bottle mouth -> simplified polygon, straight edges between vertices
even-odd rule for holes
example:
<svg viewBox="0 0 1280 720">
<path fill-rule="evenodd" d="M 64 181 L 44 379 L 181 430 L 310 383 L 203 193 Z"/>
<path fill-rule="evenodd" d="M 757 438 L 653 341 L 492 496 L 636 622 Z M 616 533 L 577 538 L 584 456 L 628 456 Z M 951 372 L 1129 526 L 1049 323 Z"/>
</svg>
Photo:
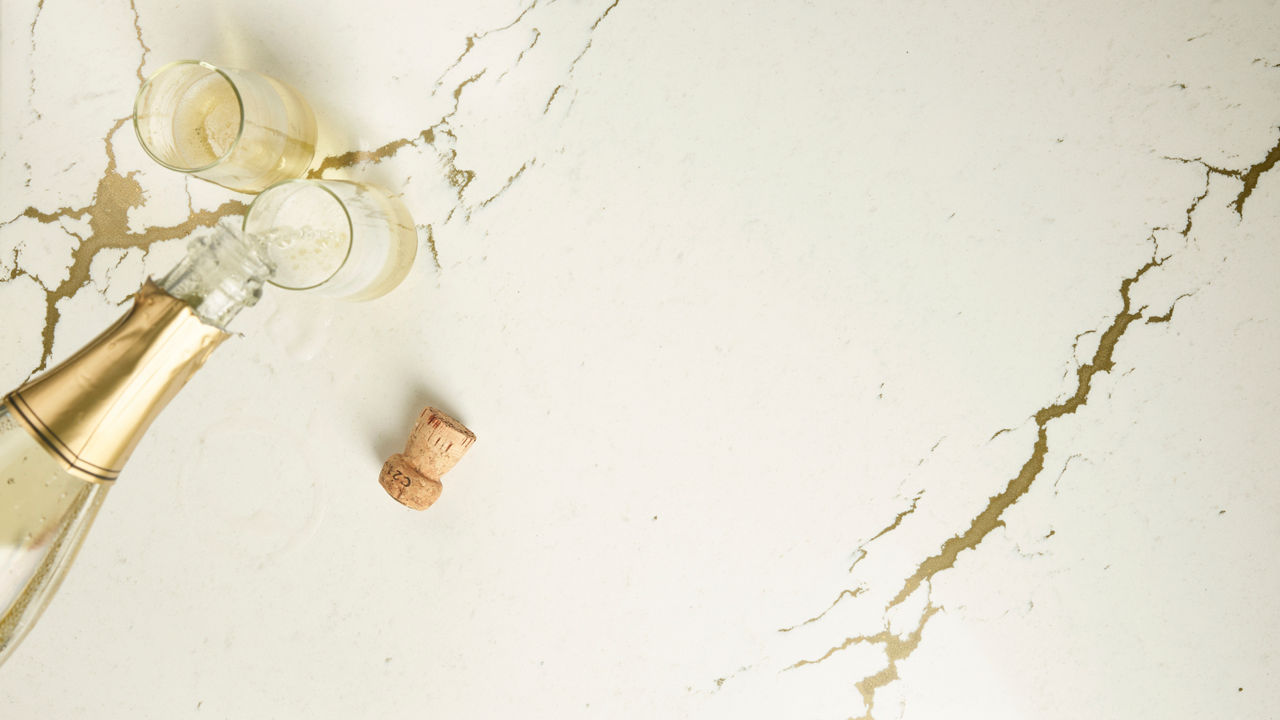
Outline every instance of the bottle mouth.
<svg viewBox="0 0 1280 720">
<path fill-rule="evenodd" d="M 212 233 L 192 239 L 187 255 L 159 282 L 160 289 L 187 303 L 204 322 L 223 330 L 242 309 L 255 305 L 261 297 L 265 280 L 274 268 L 257 242 L 240 231 L 233 220 L 224 219 L 215 226 Z"/>
</svg>

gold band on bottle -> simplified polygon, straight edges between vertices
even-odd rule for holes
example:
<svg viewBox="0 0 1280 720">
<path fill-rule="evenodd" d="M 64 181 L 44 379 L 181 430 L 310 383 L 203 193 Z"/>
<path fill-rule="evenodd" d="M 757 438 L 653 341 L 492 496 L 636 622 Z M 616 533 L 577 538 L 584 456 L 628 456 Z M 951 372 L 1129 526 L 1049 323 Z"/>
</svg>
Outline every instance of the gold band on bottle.
<svg viewBox="0 0 1280 720">
<path fill-rule="evenodd" d="M 6 396 L 4 402 L 14 417 L 74 475 L 92 482 L 113 482 L 148 426 L 229 334 L 202 321 L 187 303 L 172 297 L 148 280 L 135 296 L 131 310 L 97 338 L 66 361 Z"/>
</svg>

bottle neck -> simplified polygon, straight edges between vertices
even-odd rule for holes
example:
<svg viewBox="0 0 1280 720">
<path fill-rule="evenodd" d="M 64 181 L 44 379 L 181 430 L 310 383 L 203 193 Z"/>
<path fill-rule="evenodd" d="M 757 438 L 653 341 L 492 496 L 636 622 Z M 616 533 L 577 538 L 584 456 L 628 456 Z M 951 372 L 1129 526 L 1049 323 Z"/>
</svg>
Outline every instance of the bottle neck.
<svg viewBox="0 0 1280 720">
<path fill-rule="evenodd" d="M 224 330 L 240 311 L 256 304 L 262 295 L 264 283 L 273 270 L 260 243 L 253 236 L 243 233 L 227 219 L 217 224 L 210 234 L 191 240 L 187 255 L 159 283 L 159 289 L 190 306 L 199 318 L 209 324 Z"/>
</svg>

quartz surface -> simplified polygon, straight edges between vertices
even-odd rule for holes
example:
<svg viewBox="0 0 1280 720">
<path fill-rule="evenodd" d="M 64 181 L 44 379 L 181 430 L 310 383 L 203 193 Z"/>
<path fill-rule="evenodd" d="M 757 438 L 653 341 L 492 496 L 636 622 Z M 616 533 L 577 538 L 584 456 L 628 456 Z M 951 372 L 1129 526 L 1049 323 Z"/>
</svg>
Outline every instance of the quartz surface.
<svg viewBox="0 0 1280 720">
<path fill-rule="evenodd" d="M 164 3 L 153 0 L 6 0 L 0 13 L 0 384 L 10 387 L 71 353 L 117 316 L 141 281 L 175 263 L 187 237 L 244 212 L 248 197 L 162 169 L 140 151 L 128 119 L 139 82 L 166 62 L 191 57 L 262 71 L 296 86 L 317 109 L 322 140 L 312 175 L 374 182 L 403 197 L 419 225 L 420 258 L 402 287 L 363 305 L 271 291 L 144 439 L 45 617 L 0 672 L 0 714 L 7 718 L 1044 718 L 1272 718 L 1280 702 L 1280 580 L 1265 567 L 1280 542 L 1280 169 L 1280 8 L 1273 2 L 994 3 L 545 0 Z M 397 506 L 377 484 L 378 470 L 427 403 L 452 412 L 480 438 L 424 514 Z"/>
</svg>

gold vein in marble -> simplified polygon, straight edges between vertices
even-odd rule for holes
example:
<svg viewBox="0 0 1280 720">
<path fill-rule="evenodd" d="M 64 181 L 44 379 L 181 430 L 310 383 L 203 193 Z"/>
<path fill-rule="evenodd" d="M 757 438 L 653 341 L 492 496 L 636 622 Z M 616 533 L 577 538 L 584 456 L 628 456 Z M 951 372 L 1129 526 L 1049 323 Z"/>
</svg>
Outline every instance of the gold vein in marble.
<svg viewBox="0 0 1280 720">
<path fill-rule="evenodd" d="M 847 597 L 850 598 L 856 598 L 865 593 L 868 588 L 864 585 L 853 589 L 848 588 L 841 590 L 832 603 L 825 609 L 816 615 L 801 622 L 795 625 L 781 628 L 777 632 L 787 633 L 820 620 L 838 605 L 840 601 Z M 858 560 L 855 560 L 854 565 L 860 560 L 867 555 L 867 552 L 860 547 L 858 551 L 860 554 Z M 803 662 L 800 664 L 809 664 Z"/>
<path fill-rule="evenodd" d="M 1133 311 L 1130 292 L 1133 285 L 1165 260 L 1153 257 L 1133 275 L 1121 281 L 1119 292 L 1123 305 L 1101 337 L 1091 361 L 1077 368 L 1077 386 L 1072 395 L 1064 401 L 1043 407 L 1033 415 L 1038 434 L 1031 455 L 1003 492 L 990 498 L 986 506 L 971 522 L 967 529 L 944 542 L 939 552 L 921 562 L 884 608 L 885 615 L 899 607 L 937 575 L 953 567 L 960 553 L 975 548 L 1003 523 L 1003 514 L 1026 494 L 1043 469 L 1048 450 L 1048 424 L 1056 419 L 1074 413 L 1087 402 L 1093 379 L 1097 373 L 1111 371 L 1114 367 L 1113 355 L 1117 344 L 1131 324 L 1142 316 L 1143 308 Z M 863 678 L 855 683 L 867 707 L 863 718 L 873 719 L 875 691 L 898 679 L 898 664 L 906 659 L 918 648 L 925 624 L 941 609 L 930 601 L 914 627 L 903 636 L 892 633 L 888 626 L 878 634 L 848 637 L 817 658 L 801 660 L 788 669 L 794 669 L 821 662 L 842 651 L 859 644 L 882 645 L 888 659 L 886 666 L 877 673 Z M 897 527 L 910 511 L 914 511 L 914 505 L 875 537 L 881 537 Z M 814 621 L 829 612 L 830 608 L 801 625 Z M 846 596 L 843 592 L 836 602 Z"/>
<path fill-rule="evenodd" d="M 400 138 L 386 143 L 372 150 L 353 150 L 323 158 L 319 166 L 309 171 L 306 176 L 311 179 L 321 178 L 326 171 L 349 168 L 358 165 L 377 164 L 383 160 L 393 156 L 405 147 L 415 147 L 422 143 L 431 144 L 435 141 L 434 131 L 429 128 L 410 138 Z"/>
<path fill-rule="evenodd" d="M 373 165 L 392 157 L 405 147 L 417 147 L 424 144 L 434 147 L 437 136 L 444 136 L 457 140 L 448 123 L 457 112 L 466 87 L 482 78 L 489 68 L 485 68 L 462 81 L 452 92 L 454 107 L 432 126 L 422 130 L 416 136 L 394 139 L 371 151 L 357 150 L 342 153 L 324 158 L 318 167 L 308 172 L 307 177 L 314 179 L 323 177 L 325 172 L 361 165 Z M 457 207 L 465 207 L 464 190 L 476 176 L 474 171 L 456 167 L 457 152 L 453 147 L 442 153 L 437 147 L 437 151 L 443 164 L 446 179 L 456 192 L 456 204 L 446 220 L 451 219 Z M 434 240 L 430 245 L 435 265 L 441 267 Z M 466 208 L 465 215 L 469 220 L 471 210 Z"/>
<path fill-rule="evenodd" d="M 929 604 L 915 627 L 905 636 L 894 635 L 888 628 L 873 636 L 868 637 L 865 641 L 883 645 L 888 661 L 884 669 L 855 683 L 856 687 L 863 699 L 866 711 L 862 717 L 856 720 L 873 720 L 874 700 L 876 692 L 899 678 L 898 664 L 908 658 L 919 646 L 925 626 L 934 615 L 940 611 L 940 607 Z"/>
<path fill-rule="evenodd" d="M 1058 475 L 1055 479 L 1053 484 L 1055 496 L 1060 482 L 1065 475 L 1071 463 L 1084 457 L 1079 453 L 1074 453 L 1067 458 L 1063 463 Z M 1044 540 L 1056 534 L 1056 530 L 1050 529 L 1049 533 L 1044 536 Z"/>
<path fill-rule="evenodd" d="M 1178 232 L 1184 239 L 1188 239 L 1193 223 L 1193 215 L 1198 206 L 1209 195 L 1213 171 L 1207 170 L 1205 176 L 1205 187 L 1201 194 L 1194 198 L 1185 211 L 1185 222 L 1184 227 Z"/>
<path fill-rule="evenodd" d="M 847 638 L 841 645 L 832 648 L 824 655 L 814 660 L 802 660 L 791 667 L 796 668 L 818 663 L 839 652 L 855 645 L 864 644 L 880 645 L 884 649 L 888 662 L 881 670 L 856 682 L 855 686 L 862 697 L 866 709 L 862 716 L 849 720 L 874 720 L 874 704 L 876 691 L 899 679 L 898 664 L 908 658 L 918 647 L 922 639 L 923 630 L 931 618 L 941 610 L 940 606 L 934 605 L 930 602 L 913 628 L 904 635 L 894 634 L 888 626 L 877 634 Z"/>
<path fill-rule="evenodd" d="M 443 85 L 444 79 L 454 69 L 459 66 L 475 47 L 476 42 L 491 34 L 507 30 L 517 25 L 534 9 L 539 5 L 539 0 L 535 1 L 522 9 L 515 19 L 503 26 L 470 35 L 465 39 L 463 52 L 439 75 L 434 87 L 437 91 Z M 523 52 L 517 60 L 523 57 Z"/>
<path fill-rule="evenodd" d="M 440 121 L 443 122 L 457 112 L 459 103 L 463 92 L 467 86 L 479 80 L 487 72 L 488 68 L 485 68 L 466 79 L 455 88 L 452 94 L 455 101 L 454 109 Z"/>
<path fill-rule="evenodd" d="M 483 68 L 476 73 L 466 78 L 452 90 L 453 108 L 430 127 L 411 137 L 392 140 L 372 151 L 352 151 L 324 158 L 319 166 L 308 173 L 308 178 L 321 178 L 327 171 L 347 168 L 357 165 L 376 164 L 393 156 L 402 148 L 424 144 L 434 146 L 438 135 L 456 139 L 449 122 L 458 111 L 465 89 L 482 78 L 490 68 Z M 446 151 L 437 150 L 444 167 L 445 177 L 457 194 L 457 203 L 446 218 L 446 224 L 461 207 L 464 218 L 469 220 L 474 210 L 488 205 L 504 192 L 536 162 L 536 158 L 530 158 L 512 175 L 498 192 L 473 207 L 467 207 L 463 193 L 474 179 L 475 171 L 457 167 L 457 151 L 451 147 Z M 441 74 L 435 84 L 435 90 L 439 90 L 450 72 L 459 66 L 475 48 L 478 41 L 489 35 L 510 29 L 520 24 L 539 4 L 536 0 L 527 6 L 510 22 L 502 26 L 467 36 L 462 53 Z M 615 0 L 591 24 L 588 32 L 594 32 L 621 1 Z M 592 41 L 589 36 L 587 43 L 570 64 L 565 74 L 571 76 L 574 69 L 590 49 Z M 535 26 L 531 43 L 518 54 L 515 63 L 519 63 L 528 51 L 538 43 L 542 33 Z M 544 111 L 549 110 L 550 102 L 565 85 L 559 83 L 553 91 Z M 436 266 L 440 266 L 433 242 L 431 246 Z M 509 68 L 498 76 L 498 81 L 509 72 Z"/>
<path fill-rule="evenodd" d="M 45 287 L 37 281 L 45 294 L 45 322 L 42 334 L 42 351 L 39 365 L 33 370 L 32 375 L 46 368 L 53 354 L 54 331 L 61 316 L 58 303 L 71 297 L 90 283 L 90 268 L 96 253 L 108 249 L 140 249 L 145 251 L 158 242 L 186 237 L 199 228 L 212 226 L 221 218 L 245 213 L 247 206 L 238 200 L 229 201 L 213 210 L 194 212 L 183 222 L 169 227 L 150 227 L 140 232 L 132 232 L 128 226 L 128 211 L 145 205 L 145 197 L 141 186 L 134 177 L 136 172 L 120 174 L 114 149 L 114 136 L 131 118 L 122 118 L 117 120 L 104 138 L 107 166 L 99 180 L 90 204 L 78 208 L 64 207 L 52 212 L 44 212 L 30 206 L 3 225 L 7 225 L 21 218 L 28 218 L 44 224 L 59 224 L 60 220 L 87 218 L 91 232 L 85 237 L 63 230 L 81 241 L 73 251 L 72 262 L 67 278 L 54 287 Z M 35 278 L 21 268 L 16 266 L 8 279 L 24 276 Z"/>
<path fill-rule="evenodd" d="M 589 32 L 594 32 L 609 14 L 620 4 L 620 0 L 614 0 L 593 23 L 589 28 Z M 578 59 L 580 59 L 582 55 L 585 55 L 586 49 L 584 49 L 583 53 L 580 54 Z M 590 47 L 590 41 L 589 39 L 587 49 Z"/>
<path fill-rule="evenodd" d="M 1087 403 L 1094 375 L 1109 372 L 1115 367 L 1113 357 L 1116 346 L 1132 322 L 1142 317 L 1142 309 L 1135 311 L 1131 308 L 1130 290 L 1147 272 L 1160 265 L 1164 259 L 1153 258 L 1141 267 L 1134 275 L 1124 279 L 1120 286 L 1122 308 L 1103 332 L 1093 359 L 1077 369 L 1077 386 L 1075 392 L 1065 401 L 1041 408 L 1033 417 L 1038 431 L 1032 454 L 1003 492 L 989 499 L 987 506 L 976 516 L 967 530 L 945 542 L 938 553 L 926 559 L 904 583 L 888 606 L 897 607 L 922 585 L 940 572 L 953 567 L 960 553 L 976 547 L 992 532 L 1003 525 L 1002 515 L 1027 492 L 1043 468 L 1048 449 L 1048 424 L 1057 418 L 1072 414 Z"/>
<path fill-rule="evenodd" d="M 1280 138 L 1262 161 L 1241 172 L 1239 176 L 1243 183 L 1243 188 L 1232 205 L 1238 215 L 1242 216 L 1244 204 L 1252 193 L 1262 175 L 1273 168 L 1280 160 Z"/>
<path fill-rule="evenodd" d="M 433 227 L 429 224 L 418 227 L 425 229 L 426 235 L 425 239 L 432 256 L 437 271 L 442 270 L 436 245 L 434 236 Z"/>
<path fill-rule="evenodd" d="M 36 119 L 43 119 L 42 115 L 35 105 L 36 81 L 35 69 L 36 49 L 36 28 L 43 10 L 44 0 L 38 0 L 32 22 L 29 27 L 30 57 L 31 66 L 29 70 L 28 105 L 35 114 Z"/>
<path fill-rule="evenodd" d="M 476 205 L 475 209 L 484 208 L 501 196 L 508 189 L 531 167 L 537 163 L 536 157 L 524 163 L 516 172 L 509 176 L 502 187 L 492 195 Z"/>
<path fill-rule="evenodd" d="M 821 662 L 838 653 L 859 644 L 877 644 L 884 648 L 888 661 L 882 670 L 855 682 L 867 708 L 859 720 L 873 720 L 875 692 L 898 679 L 898 665 L 918 649 L 925 624 L 941 609 L 929 599 L 923 614 L 912 629 L 904 635 L 894 635 L 888 628 L 887 617 L 891 611 L 900 607 L 915 593 L 923 588 L 927 592 L 937 574 L 953 568 L 961 552 L 977 548 L 995 529 L 1004 526 L 1003 515 L 1026 494 L 1043 470 L 1048 452 L 1048 426 L 1053 420 L 1075 413 L 1087 403 L 1095 374 L 1113 371 L 1116 346 L 1134 322 L 1143 318 L 1148 323 L 1170 323 L 1177 303 L 1194 293 L 1185 293 L 1176 297 L 1164 315 L 1143 315 L 1147 307 L 1133 308 L 1130 290 L 1150 271 L 1161 266 L 1170 256 L 1160 257 L 1154 256 L 1132 275 L 1122 280 L 1119 287 L 1121 308 L 1101 335 L 1098 346 L 1089 362 L 1078 367 L 1076 388 L 1068 399 L 1040 408 L 1032 417 L 1038 431 L 1031 455 L 1002 492 L 992 497 L 964 531 L 945 541 L 937 553 L 921 562 L 883 609 L 886 629 L 877 634 L 848 637 L 817 658 L 801 660 L 787 669 L 794 669 Z M 1262 161 L 1243 171 L 1228 170 L 1212 166 L 1199 159 L 1167 158 L 1185 163 L 1198 163 L 1206 169 L 1206 189 L 1190 203 L 1186 211 L 1186 223 L 1179 233 L 1185 238 L 1191 234 L 1195 209 L 1209 194 L 1208 179 L 1215 174 L 1238 178 L 1245 184 L 1231 207 L 1239 214 L 1261 175 L 1280 162 L 1279 142 Z M 825 611 L 795 627 L 819 620 L 843 599 L 861 594 L 845 589 Z M 881 537 L 899 525 L 905 514 L 872 539 Z M 858 548 L 859 555 L 850 570 L 865 556 L 869 541 Z M 1082 336 L 1088 332 L 1076 336 L 1076 346 Z M 997 431 L 992 439 L 1007 431 Z M 1154 230 L 1150 240 L 1156 243 Z"/>
<path fill-rule="evenodd" d="M 867 546 L 901 526 L 902 522 L 916 511 L 919 502 L 925 493 L 922 489 L 912 499 L 909 507 L 897 514 L 892 522 L 859 546 L 855 551 L 857 555 L 847 570 L 851 573 L 856 567 L 868 554 Z M 795 625 L 779 629 L 779 632 L 790 632 L 798 628 L 816 622 L 824 617 L 838 605 L 845 598 L 856 598 L 868 590 L 867 586 L 860 586 L 856 588 L 842 590 L 828 607 L 818 614 Z M 941 440 L 933 446 L 934 451 L 941 444 Z"/>
<path fill-rule="evenodd" d="M 142 50 L 141 56 L 136 71 L 136 76 L 140 84 L 146 81 L 142 72 L 151 49 L 144 41 L 140 21 L 140 16 L 136 4 L 136 0 L 129 0 L 130 9 L 133 15 L 133 25 L 135 32 L 136 41 Z"/>
<path fill-rule="evenodd" d="M 571 78 L 576 67 L 592 47 L 592 39 L 589 37 L 585 46 L 571 62 L 566 75 Z M 592 24 L 587 32 L 593 33 L 615 8 L 620 4 L 620 0 L 614 0 Z M 556 87 L 549 96 L 544 109 L 544 115 L 548 112 L 556 96 L 565 85 L 561 84 Z"/>
<path fill-rule="evenodd" d="M 587 32 L 592 34 L 608 16 L 619 4 L 621 0 L 614 0 L 592 24 Z M 571 62 L 567 74 L 571 76 L 578 63 L 582 60 L 591 48 L 593 40 L 589 37 L 585 46 Z"/>
<path fill-rule="evenodd" d="M 866 554 L 865 546 L 870 544 L 892 531 L 900 527 L 904 519 L 915 512 L 924 493 L 923 489 L 914 496 L 908 508 L 898 514 L 891 524 L 882 529 L 859 548 L 860 555 L 850 566 L 849 570 L 852 571 L 857 564 Z"/>
<path fill-rule="evenodd" d="M 533 38 L 529 45 L 522 49 L 513 63 L 512 67 L 508 68 L 497 76 L 497 80 L 500 81 L 509 74 L 511 70 L 518 66 L 520 62 L 524 59 L 525 55 L 536 46 L 541 38 L 542 32 L 536 27 L 532 28 Z"/>
<path fill-rule="evenodd" d="M 1178 302 L 1185 298 L 1192 297 L 1195 293 L 1188 292 L 1180 295 L 1175 298 L 1171 304 L 1167 312 L 1161 315 L 1146 316 L 1145 321 L 1148 324 L 1152 324 L 1167 323 L 1171 321 Z"/>
<path fill-rule="evenodd" d="M 549 112 L 552 104 L 559 93 L 564 88 L 564 84 L 558 84 L 553 90 L 546 102 L 543 113 L 545 114 Z"/>
<path fill-rule="evenodd" d="M 1280 162 L 1280 136 L 1276 143 L 1261 161 L 1242 170 L 1236 170 L 1212 165 L 1199 158 L 1187 158 L 1172 156 L 1165 156 L 1163 158 L 1183 163 L 1193 163 L 1198 164 L 1205 168 L 1210 175 L 1217 175 L 1239 179 L 1242 183 L 1242 187 L 1238 195 L 1230 204 L 1238 216 L 1242 216 L 1245 203 L 1252 194 L 1262 175 L 1271 170 Z M 1186 230 L 1182 233 L 1185 237 L 1189 231 L 1189 223 Z"/>
</svg>

